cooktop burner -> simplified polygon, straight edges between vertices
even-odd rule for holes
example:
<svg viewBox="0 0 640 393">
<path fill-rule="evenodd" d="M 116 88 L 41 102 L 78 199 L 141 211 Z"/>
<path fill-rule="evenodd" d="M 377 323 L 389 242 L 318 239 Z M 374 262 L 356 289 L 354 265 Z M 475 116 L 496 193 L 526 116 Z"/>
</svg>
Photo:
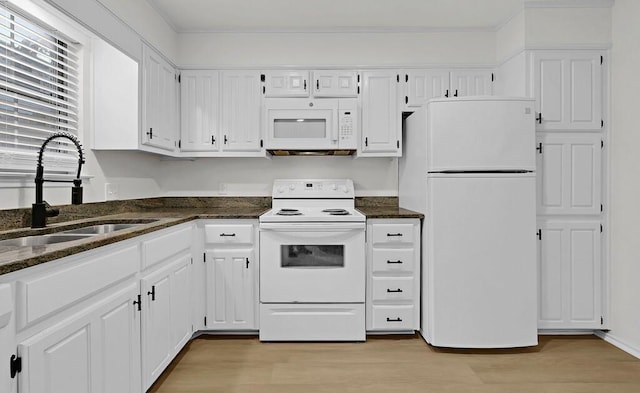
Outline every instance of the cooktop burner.
<svg viewBox="0 0 640 393">
<path fill-rule="evenodd" d="M 350 215 L 350 214 L 347 210 L 343 209 L 325 209 L 321 211 L 329 214 L 330 215 Z"/>
<path fill-rule="evenodd" d="M 294 209 L 282 208 L 276 213 L 277 215 L 286 216 L 291 216 L 302 215 L 302 211 L 301 213 L 298 209 Z"/>
</svg>

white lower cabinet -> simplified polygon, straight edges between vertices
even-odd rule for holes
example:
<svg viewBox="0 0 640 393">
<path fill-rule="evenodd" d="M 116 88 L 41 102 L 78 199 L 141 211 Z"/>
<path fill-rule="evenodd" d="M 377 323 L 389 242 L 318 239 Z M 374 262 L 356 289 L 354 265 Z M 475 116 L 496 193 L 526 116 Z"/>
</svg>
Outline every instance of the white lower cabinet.
<svg viewBox="0 0 640 393">
<path fill-rule="evenodd" d="M 538 252 L 539 280 L 539 317 L 538 328 L 543 329 L 602 329 L 604 323 L 603 312 L 602 283 L 603 271 L 601 251 L 601 224 L 599 220 L 579 220 L 545 219 L 539 221 L 539 248 Z"/>
<path fill-rule="evenodd" d="M 256 236 L 257 227 L 254 220 L 227 220 L 208 221 L 204 225 L 205 251 L 204 259 L 206 282 L 206 301 L 205 330 L 257 330 L 258 278 L 258 264 L 256 258 L 257 253 Z"/>
<path fill-rule="evenodd" d="M 402 219 L 369 219 L 367 223 L 367 278 L 366 301 L 366 329 L 370 332 L 383 331 L 403 332 L 419 330 L 420 324 L 420 219 L 404 218 Z"/>
<path fill-rule="evenodd" d="M 48 328 L 19 344 L 18 352 L 22 358 L 22 371 L 19 375 L 19 392 L 24 393 L 28 392 L 101 393 L 124 392 L 140 392 L 140 331 L 139 316 L 132 302 L 139 292 L 137 283 L 131 283 L 111 296 L 89 307 L 85 310 Z"/>
</svg>

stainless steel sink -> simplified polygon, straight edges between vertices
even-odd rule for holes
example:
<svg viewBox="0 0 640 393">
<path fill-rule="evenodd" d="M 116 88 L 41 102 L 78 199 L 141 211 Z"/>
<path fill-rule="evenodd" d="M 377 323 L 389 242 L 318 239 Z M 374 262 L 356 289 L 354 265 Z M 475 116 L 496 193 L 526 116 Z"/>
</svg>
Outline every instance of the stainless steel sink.
<svg viewBox="0 0 640 393">
<path fill-rule="evenodd" d="M 45 245 L 65 242 L 89 238 L 92 235 L 72 234 L 50 234 L 44 235 L 23 237 L 11 239 L 8 239 L 0 241 L 0 246 L 11 247 L 28 247 Z"/>
<path fill-rule="evenodd" d="M 64 231 L 58 233 L 65 234 L 75 234 L 92 235 L 107 234 L 116 231 L 132 228 L 143 224 L 139 223 L 118 223 L 116 224 L 105 224 L 95 225 L 69 230 Z"/>
</svg>

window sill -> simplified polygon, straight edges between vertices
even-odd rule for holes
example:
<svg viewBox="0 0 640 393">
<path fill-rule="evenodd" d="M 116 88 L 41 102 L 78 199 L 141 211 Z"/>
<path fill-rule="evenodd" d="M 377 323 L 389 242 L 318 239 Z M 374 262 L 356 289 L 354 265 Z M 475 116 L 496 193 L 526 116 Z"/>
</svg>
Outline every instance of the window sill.
<svg viewBox="0 0 640 393">
<path fill-rule="evenodd" d="M 8 172 L 4 172 L 0 171 L 0 188 L 35 188 L 35 174 L 31 174 Z M 63 174 L 45 174 L 45 179 L 50 180 L 67 180 L 71 181 L 75 178 L 73 175 Z M 66 183 L 45 182 L 44 187 L 47 188 L 66 188 L 70 187 L 70 184 Z M 94 176 L 90 175 L 81 175 L 81 179 L 85 184 L 85 182 L 89 183 Z"/>
</svg>

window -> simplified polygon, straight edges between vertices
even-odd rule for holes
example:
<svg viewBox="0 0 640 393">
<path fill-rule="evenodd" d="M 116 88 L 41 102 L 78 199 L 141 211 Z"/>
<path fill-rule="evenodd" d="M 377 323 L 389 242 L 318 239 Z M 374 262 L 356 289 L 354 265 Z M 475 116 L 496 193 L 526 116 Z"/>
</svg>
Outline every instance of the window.
<svg viewBox="0 0 640 393">
<path fill-rule="evenodd" d="M 52 29 L 0 4 L 0 172 L 34 173 L 39 148 L 48 137 L 57 132 L 65 132 L 78 135 L 78 94 L 79 76 L 78 48 L 71 40 L 57 35 Z M 44 161 L 47 173 L 61 173 L 72 172 L 77 165 L 77 153 L 75 147 L 65 139 L 54 139 L 47 147 Z"/>
</svg>

